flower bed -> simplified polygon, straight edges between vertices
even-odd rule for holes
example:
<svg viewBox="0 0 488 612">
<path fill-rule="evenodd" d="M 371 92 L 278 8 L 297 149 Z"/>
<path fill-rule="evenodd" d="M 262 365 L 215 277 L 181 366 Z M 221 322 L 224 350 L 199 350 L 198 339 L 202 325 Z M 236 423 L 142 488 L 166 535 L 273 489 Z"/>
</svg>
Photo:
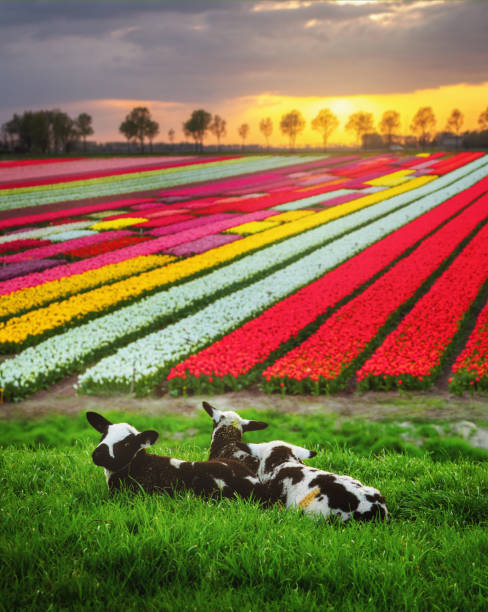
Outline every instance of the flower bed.
<svg viewBox="0 0 488 612">
<path fill-rule="evenodd" d="M 77 251 L 84 260 L 0 282 L 0 333 L 5 334 L 3 350 L 21 350 L 19 355 L 0 364 L 0 383 L 7 399 L 18 398 L 91 365 L 80 381 L 82 392 L 122 389 L 145 393 L 163 380 L 172 366 L 224 337 L 238 336 L 239 326 L 260 329 L 240 338 L 247 351 L 238 352 L 236 343 L 228 345 L 228 355 L 241 364 L 240 373 L 193 377 L 204 385 L 200 390 L 215 390 L 246 382 L 310 335 L 327 321 L 326 317 L 372 286 L 393 259 L 406 256 L 416 230 L 421 238 L 429 230 L 421 225 L 421 214 L 430 210 L 440 224 L 449 207 L 451 214 L 470 204 L 466 198 L 484 193 L 487 185 L 468 188 L 487 175 L 488 158 L 456 158 L 443 154 L 444 160 L 460 167 L 441 176 L 420 176 L 436 163 L 434 156 L 402 159 L 391 155 L 357 158 L 340 165 L 332 158 L 272 160 L 269 156 L 202 166 L 199 172 L 182 168 L 121 180 L 87 181 L 81 189 L 87 198 L 96 185 L 99 194 L 138 183 L 145 186 L 156 180 L 175 185 L 193 176 L 200 184 L 170 187 L 156 199 L 108 201 L 87 212 L 86 207 L 70 204 L 53 216 L 55 204 L 42 207 L 36 215 L 21 215 L 3 230 L 22 228 L 0 238 L 8 257 L 8 242 L 48 235 L 55 241 L 78 227 L 86 215 L 101 217 L 99 223 L 140 218 L 173 223 L 156 229 L 137 224 L 124 240 L 111 243 L 115 250 L 99 252 L 96 246 Z M 267 218 L 280 225 L 246 237 L 220 233 L 246 222 L 259 223 Z M 181 259 L 164 264 L 154 254 L 165 248 L 174 249 Z M 409 241 L 385 236 L 409 222 Z M 393 187 L 366 184 L 378 178 L 392 184 L 407 176 L 412 177 Z M 371 257 L 359 263 L 355 256 L 366 247 Z M 335 278 L 336 283 L 318 290 L 318 283 Z M 197 213 L 175 224 L 175 215 Z M 28 205 L 31 192 L 24 189 L 22 205 Z M 253 346 L 264 339 L 265 350 L 260 354 Z M 61 225 L 47 228 L 32 225 L 53 222 Z M 58 195 L 75 192 L 53 186 Z M 456 205 L 444 201 L 460 193 Z M 229 239 L 234 242 L 217 247 L 220 241 Z M 64 244 L 73 253 L 73 243 Z M 240 176 L 246 167 L 249 176 Z M 17 333 L 20 342 L 11 342 Z M 385 327 L 378 343 L 389 328 Z"/>
<path fill-rule="evenodd" d="M 163 272 L 157 271 L 144 273 L 138 276 L 136 283 L 129 279 L 112 284 L 109 291 L 104 288 L 96 289 L 79 297 L 73 296 L 66 301 L 52 306 L 49 311 L 40 310 L 11 321 L 0 331 L 0 345 L 4 350 L 17 350 L 35 338 L 40 338 L 47 332 L 51 333 L 56 328 L 114 307 L 156 290 L 170 283 L 195 274 L 203 269 L 217 265 L 223 251 L 237 253 L 236 245 L 242 245 L 244 239 L 209 251 L 202 255 L 167 266 Z M 164 238 L 151 240 L 149 252 L 153 253 L 167 247 L 172 243 Z M 119 250 L 116 254 L 136 248 L 142 256 L 147 243 Z M 286 224 L 282 227 L 304 224 L 310 221 L 310 216 Z M 298 286 L 304 282 L 303 272 L 298 271 Z M 327 210 L 313 216 L 330 216 Z M 325 265 L 333 265 L 324 261 L 319 269 L 326 271 Z M 262 215 L 268 215 L 268 211 L 263 211 Z M 369 233 L 367 238 L 371 240 Z M 254 217 L 259 215 L 255 212 Z"/>
<path fill-rule="evenodd" d="M 172 365 L 184 355 L 199 350 L 248 320 L 255 317 L 258 312 L 278 301 L 320 276 L 340 260 L 351 256 L 351 245 L 357 246 L 357 236 L 346 236 L 343 240 L 350 239 L 348 255 L 336 243 L 313 253 L 251 285 L 212 303 L 203 310 L 182 320 L 163 331 L 154 333 L 125 347 L 87 371 L 80 379 L 81 387 L 86 390 L 118 389 L 134 387 L 141 393 L 150 389 L 164 377 Z M 360 233 L 367 234 L 370 242 L 374 240 L 373 235 L 373 223 Z M 178 330 L 187 341 L 183 343 L 177 338 Z"/>
</svg>

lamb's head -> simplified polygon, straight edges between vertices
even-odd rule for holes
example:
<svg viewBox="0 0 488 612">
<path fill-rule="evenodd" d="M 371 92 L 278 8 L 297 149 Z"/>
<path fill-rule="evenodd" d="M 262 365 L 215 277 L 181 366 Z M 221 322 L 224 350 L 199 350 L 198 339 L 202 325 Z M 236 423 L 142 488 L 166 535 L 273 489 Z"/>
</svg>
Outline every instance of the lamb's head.
<svg viewBox="0 0 488 612">
<path fill-rule="evenodd" d="M 141 449 L 146 448 L 154 444 L 158 437 L 158 432 L 151 430 L 140 432 L 132 426 L 126 423 L 122 423 L 114 424 L 101 415 L 95 412 L 86 412 L 87 421 L 102 435 L 101 441 L 92 453 L 92 457 L 95 464 L 103 467 L 112 472 L 116 472 L 121 470 L 127 466 Z"/>
<path fill-rule="evenodd" d="M 240 441 L 243 432 L 261 430 L 267 428 L 268 424 L 264 422 L 244 419 L 236 413 L 232 411 L 221 411 L 215 408 L 208 403 L 204 401 L 202 405 L 204 409 L 213 421 L 213 428 L 214 434 L 218 431 L 225 431 L 227 437 Z"/>
<path fill-rule="evenodd" d="M 303 465 L 303 460 L 311 458 L 316 455 L 316 451 L 312 451 L 283 441 L 278 440 L 270 442 L 257 444 L 249 443 L 247 444 L 252 455 L 259 459 L 258 475 L 263 478 L 272 473 L 283 464 L 293 463 Z"/>
</svg>

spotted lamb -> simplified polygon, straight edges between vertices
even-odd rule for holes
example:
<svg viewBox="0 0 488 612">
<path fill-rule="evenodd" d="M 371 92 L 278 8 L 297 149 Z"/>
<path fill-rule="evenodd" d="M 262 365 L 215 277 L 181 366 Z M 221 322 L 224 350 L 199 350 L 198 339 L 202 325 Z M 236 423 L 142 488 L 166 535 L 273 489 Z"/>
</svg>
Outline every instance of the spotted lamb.
<svg viewBox="0 0 488 612">
<path fill-rule="evenodd" d="M 267 488 L 270 502 L 281 502 L 287 507 L 301 508 L 304 512 L 321 515 L 326 518 L 334 514 L 344 522 L 353 519 L 367 521 L 375 518 L 388 519 L 388 513 L 384 498 L 379 491 L 348 476 L 335 474 L 304 465 L 302 460 L 312 458 L 316 453 L 307 449 L 280 441 L 247 445 L 253 455 L 259 460 L 258 477 Z"/>
<path fill-rule="evenodd" d="M 242 434 L 245 432 L 265 429 L 269 425 L 264 422 L 244 419 L 236 413 L 232 411 L 220 411 L 204 401 L 202 405 L 204 409 L 213 420 L 213 427 L 209 459 L 236 459 L 243 463 L 256 474 L 259 464 L 259 460 L 251 452 L 247 444 L 242 441 Z"/>
<path fill-rule="evenodd" d="M 105 469 L 108 488 L 111 493 L 124 487 L 136 492 L 142 490 L 148 493 L 166 493 L 171 495 L 177 490 L 191 490 L 204 497 L 234 497 L 236 494 L 244 498 L 252 497 L 265 502 L 268 497 L 263 493 L 264 489 L 255 474 L 241 462 L 231 459 L 216 459 L 200 462 L 185 461 L 165 456 L 160 456 L 146 453 L 145 449 L 154 444 L 159 434 L 153 430 L 139 431 L 127 423 L 114 424 L 96 412 L 86 412 L 87 420 L 102 436 L 100 442 L 93 452 L 92 457 L 95 464 Z"/>
</svg>

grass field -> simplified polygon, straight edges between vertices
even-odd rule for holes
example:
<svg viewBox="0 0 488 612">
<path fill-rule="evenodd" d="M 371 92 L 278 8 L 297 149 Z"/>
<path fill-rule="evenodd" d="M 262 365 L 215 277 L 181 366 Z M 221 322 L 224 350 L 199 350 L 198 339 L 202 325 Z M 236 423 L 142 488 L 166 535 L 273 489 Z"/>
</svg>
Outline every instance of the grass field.
<svg viewBox="0 0 488 612">
<path fill-rule="evenodd" d="M 134 610 L 458 610 L 485 610 L 488 602 L 488 469 L 488 453 L 448 434 L 449 423 L 415 422 L 408 429 L 397 423 L 337 419 L 330 415 L 301 415 L 247 410 L 242 415 L 269 421 L 269 429 L 246 436 L 253 441 L 280 438 L 316 449 L 319 453 L 309 464 L 331 471 L 348 474 L 382 490 L 392 517 L 388 523 L 338 525 L 279 508 L 263 509 L 253 502 L 237 500 L 205 501 L 189 493 L 176 496 L 108 495 L 102 470 L 92 463 L 90 454 L 100 438 L 81 413 L 76 416 L 47 415 L 34 419 L 2 421 L 0 466 L 2 487 L 1 522 L 0 610 Z M 141 413 L 107 413 L 112 420 L 127 420 L 138 428 L 156 428 L 161 436 L 152 451 L 197 461 L 207 457 L 211 425 L 207 415 L 152 415 Z"/>
</svg>

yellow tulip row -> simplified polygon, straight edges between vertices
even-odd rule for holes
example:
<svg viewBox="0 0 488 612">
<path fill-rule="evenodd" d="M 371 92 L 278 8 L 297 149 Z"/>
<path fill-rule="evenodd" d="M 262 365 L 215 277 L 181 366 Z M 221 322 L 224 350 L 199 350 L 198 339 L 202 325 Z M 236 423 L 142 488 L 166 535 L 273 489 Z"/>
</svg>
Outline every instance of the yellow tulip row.
<svg viewBox="0 0 488 612">
<path fill-rule="evenodd" d="M 25 342 L 28 338 L 44 334 L 73 321 L 107 310 L 121 303 L 131 301 L 142 295 L 234 259 L 239 256 L 285 238 L 308 230 L 322 224 L 411 189 L 415 189 L 437 177 L 426 176 L 414 179 L 403 185 L 380 192 L 368 195 L 358 199 L 279 226 L 214 249 L 187 259 L 171 263 L 164 267 L 81 294 L 11 319 L 0 327 L 0 345 L 17 345 Z"/>
<path fill-rule="evenodd" d="M 115 230 L 120 229 L 148 221 L 148 219 L 143 217 L 123 217 L 118 219 L 103 221 L 98 222 L 90 226 L 90 229 L 98 231 Z"/>
<path fill-rule="evenodd" d="M 0 297 L 0 319 L 14 314 L 34 309 L 51 302 L 109 283 L 153 269 L 174 261 L 175 257 L 168 255 L 143 255 L 122 262 L 106 265 L 97 269 L 91 270 L 21 290 Z"/>
</svg>

